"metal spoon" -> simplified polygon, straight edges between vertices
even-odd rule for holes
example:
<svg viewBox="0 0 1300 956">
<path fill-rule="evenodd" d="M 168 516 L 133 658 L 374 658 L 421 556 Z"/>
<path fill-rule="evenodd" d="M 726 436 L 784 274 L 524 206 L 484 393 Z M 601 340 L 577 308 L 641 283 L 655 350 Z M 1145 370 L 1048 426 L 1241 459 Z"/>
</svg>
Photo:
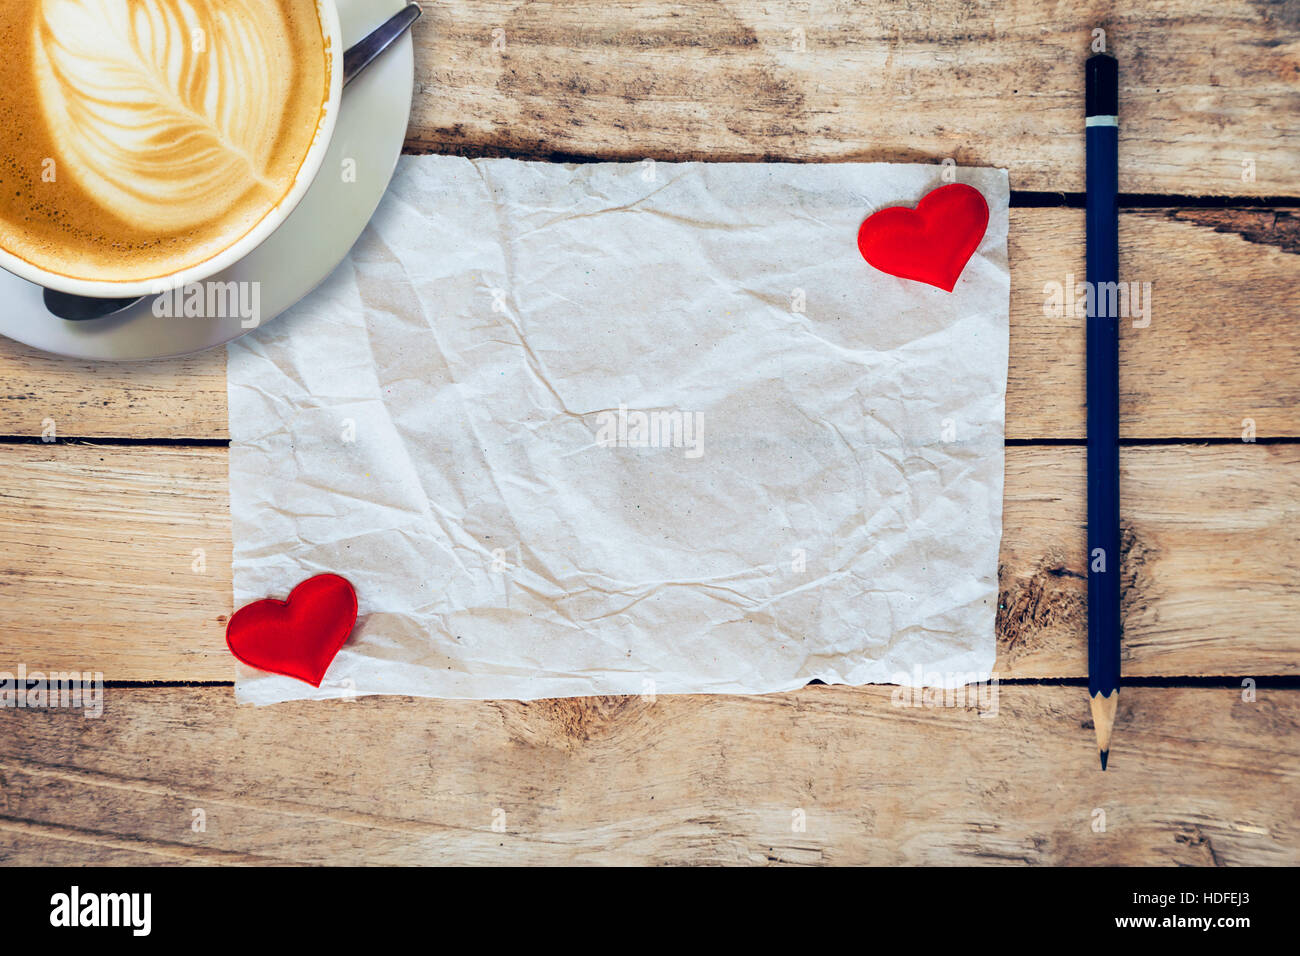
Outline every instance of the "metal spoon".
<svg viewBox="0 0 1300 956">
<path fill-rule="evenodd" d="M 378 55 L 403 35 L 422 14 L 422 8 L 413 1 L 362 39 L 345 51 L 343 61 L 343 88 L 347 87 Z M 101 298 L 76 295 L 45 288 L 43 294 L 45 307 L 53 316 L 70 321 L 85 321 L 106 317 L 125 310 L 143 300 L 145 296 L 122 298 Z"/>
<path fill-rule="evenodd" d="M 346 50 L 344 56 L 343 88 L 345 88 L 382 52 L 405 33 L 422 14 L 422 9 L 416 2 L 410 2 L 402 10 L 395 14 L 361 40 Z"/>
<path fill-rule="evenodd" d="M 106 317 L 129 308 L 142 300 L 144 296 L 123 298 L 101 298 L 76 295 L 45 288 L 43 292 L 44 305 L 51 314 L 59 318 L 70 321 L 83 321 Z"/>
</svg>

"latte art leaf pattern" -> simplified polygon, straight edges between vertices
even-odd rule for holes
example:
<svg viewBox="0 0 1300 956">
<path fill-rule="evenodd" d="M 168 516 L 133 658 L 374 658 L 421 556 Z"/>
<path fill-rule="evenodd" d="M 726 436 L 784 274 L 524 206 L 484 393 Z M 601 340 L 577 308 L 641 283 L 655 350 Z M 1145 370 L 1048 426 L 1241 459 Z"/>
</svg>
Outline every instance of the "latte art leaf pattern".
<svg viewBox="0 0 1300 956">
<path fill-rule="evenodd" d="M 133 225 L 156 231 L 184 230 L 222 213 L 251 188 L 275 188 L 267 168 L 280 128 L 294 59 L 278 7 L 255 0 L 43 0 L 34 35 L 36 76 L 41 105 L 59 149 L 60 173 L 67 171 L 107 211 Z"/>
</svg>

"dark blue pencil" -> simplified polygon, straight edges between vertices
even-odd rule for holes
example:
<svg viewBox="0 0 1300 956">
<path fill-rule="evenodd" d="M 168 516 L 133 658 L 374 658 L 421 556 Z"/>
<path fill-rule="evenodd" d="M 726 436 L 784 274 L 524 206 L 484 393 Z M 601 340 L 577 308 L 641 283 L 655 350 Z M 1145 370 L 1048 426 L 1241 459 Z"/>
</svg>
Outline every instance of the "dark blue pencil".
<svg viewBox="0 0 1300 956">
<path fill-rule="evenodd" d="M 1120 657 L 1120 565 L 1118 402 L 1118 189 L 1117 177 L 1118 97 L 1117 61 L 1107 54 L 1090 56 L 1086 64 L 1086 275 L 1089 288 L 1086 342 L 1087 414 L 1089 692 L 1102 770 L 1106 768 L 1118 700 Z"/>
</svg>

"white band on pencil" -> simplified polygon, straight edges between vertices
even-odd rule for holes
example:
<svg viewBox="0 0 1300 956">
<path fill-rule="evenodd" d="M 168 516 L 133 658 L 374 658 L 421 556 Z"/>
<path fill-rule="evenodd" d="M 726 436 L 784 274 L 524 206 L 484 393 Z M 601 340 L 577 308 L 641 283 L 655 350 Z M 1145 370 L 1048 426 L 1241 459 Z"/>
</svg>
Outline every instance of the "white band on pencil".
<svg viewBox="0 0 1300 956">
<path fill-rule="evenodd" d="M 1118 118 L 1114 115 L 1098 115 L 1086 117 L 1086 127 L 1101 126 L 1118 126 Z"/>
</svg>

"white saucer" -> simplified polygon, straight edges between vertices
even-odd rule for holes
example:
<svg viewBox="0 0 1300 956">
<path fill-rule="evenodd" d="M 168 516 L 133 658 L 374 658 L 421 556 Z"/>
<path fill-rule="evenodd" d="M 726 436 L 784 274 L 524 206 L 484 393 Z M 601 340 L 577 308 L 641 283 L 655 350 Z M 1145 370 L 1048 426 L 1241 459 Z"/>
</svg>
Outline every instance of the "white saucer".
<svg viewBox="0 0 1300 956">
<path fill-rule="evenodd" d="M 345 91 L 334 137 L 316 180 L 292 214 L 263 244 L 229 269 L 212 277 L 213 281 L 261 281 L 261 321 L 263 325 L 299 301 L 325 279 L 346 255 L 372 216 L 392 177 L 407 132 L 414 79 L 413 44 L 409 33 L 378 57 Z M 148 298 L 125 312 L 93 321 L 69 322 L 50 315 L 44 307 L 41 288 L 0 269 L 0 334 L 38 349 L 75 358 L 122 361 L 168 357 L 201 351 L 230 341 L 252 330 L 242 327 L 240 318 L 161 318 L 153 314 L 152 300 Z M 401 8 L 406 0 L 338 0 L 343 36 L 349 46 Z M 341 170 L 346 159 L 355 161 L 355 182 L 346 182 Z"/>
</svg>

